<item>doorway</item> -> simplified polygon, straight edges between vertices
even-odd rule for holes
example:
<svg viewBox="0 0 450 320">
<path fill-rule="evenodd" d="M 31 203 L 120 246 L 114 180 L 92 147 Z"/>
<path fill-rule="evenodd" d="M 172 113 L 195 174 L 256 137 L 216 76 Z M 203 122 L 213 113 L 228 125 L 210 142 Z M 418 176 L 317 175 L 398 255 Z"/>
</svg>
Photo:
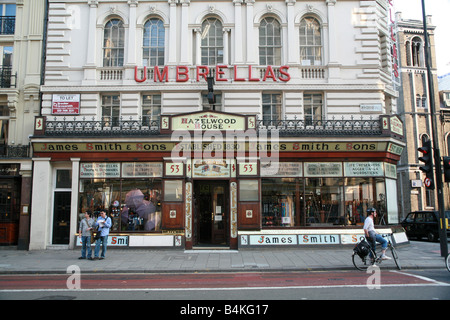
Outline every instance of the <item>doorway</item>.
<svg viewBox="0 0 450 320">
<path fill-rule="evenodd" d="M 55 196 L 54 201 L 53 227 L 53 235 L 52 244 L 69 244 L 70 234 L 70 219 L 71 197 L 71 192 L 55 192 L 54 195 Z"/>
<path fill-rule="evenodd" d="M 228 181 L 213 181 L 201 180 L 194 182 L 194 231 L 193 238 L 195 246 L 217 247 L 229 245 L 229 185 Z"/>
</svg>

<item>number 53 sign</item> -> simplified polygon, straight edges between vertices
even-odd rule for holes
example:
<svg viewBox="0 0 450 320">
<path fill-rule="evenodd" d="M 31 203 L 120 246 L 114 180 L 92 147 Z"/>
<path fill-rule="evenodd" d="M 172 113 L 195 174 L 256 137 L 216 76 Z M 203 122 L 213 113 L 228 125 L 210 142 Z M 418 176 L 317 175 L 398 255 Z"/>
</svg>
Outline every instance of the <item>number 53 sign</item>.
<svg viewBox="0 0 450 320">
<path fill-rule="evenodd" d="M 239 163 L 239 175 L 246 175 L 255 176 L 259 173 L 258 172 L 257 162 L 253 162 L 249 163 Z"/>
<path fill-rule="evenodd" d="M 165 166 L 165 175 L 168 176 L 184 176 L 184 164 L 182 163 L 166 163 Z"/>
</svg>

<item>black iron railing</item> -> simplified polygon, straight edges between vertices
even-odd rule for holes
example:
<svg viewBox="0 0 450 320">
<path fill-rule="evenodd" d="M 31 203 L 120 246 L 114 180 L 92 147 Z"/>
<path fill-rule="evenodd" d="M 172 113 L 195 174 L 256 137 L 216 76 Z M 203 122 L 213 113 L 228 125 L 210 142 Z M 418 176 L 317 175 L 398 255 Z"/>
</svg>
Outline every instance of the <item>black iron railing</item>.
<svg viewBox="0 0 450 320">
<path fill-rule="evenodd" d="M 13 145 L 0 144 L 0 157 L 1 159 L 10 158 L 29 158 L 30 156 L 30 147 L 27 145 L 21 145 L 17 146 Z"/>
<path fill-rule="evenodd" d="M 365 119 L 361 116 L 359 120 L 352 116 L 348 119 L 343 117 L 340 119 L 333 118 L 329 120 L 300 120 L 296 119 L 272 120 L 263 119 L 261 120 L 257 120 L 257 127 L 259 131 L 264 130 L 277 130 L 280 136 L 376 136 L 382 134 L 380 120 L 371 118 Z"/>
<path fill-rule="evenodd" d="M 12 67 L 8 66 L 0 66 L 0 88 L 15 88 L 16 86 L 16 81 L 17 75 L 12 73 Z"/>
<path fill-rule="evenodd" d="M 15 16 L 0 16 L 0 34 L 3 35 L 11 35 L 15 33 Z"/>
<path fill-rule="evenodd" d="M 160 135 L 160 120 L 151 120 L 146 117 L 135 119 L 125 119 L 122 117 L 103 117 L 101 121 L 94 118 L 88 121 L 85 117 L 61 118 L 46 118 L 45 129 L 45 136 L 137 136 Z M 333 118 L 329 120 L 303 120 L 291 119 L 277 120 L 257 119 L 257 132 L 265 130 L 269 132 L 276 129 L 280 136 L 377 136 L 382 135 L 381 121 L 377 119 L 368 119 L 351 117 L 348 119 L 343 118 L 339 119 Z"/>
<path fill-rule="evenodd" d="M 55 118 L 52 120 L 47 118 L 45 126 L 45 136 L 121 136 L 133 136 L 160 135 L 160 125 L 159 120 L 153 120 L 151 121 L 147 118 L 129 119 L 127 120 L 122 117 L 103 117 L 102 120 L 95 120 L 95 117 L 88 121 L 85 117 L 81 118 L 74 117 L 73 119 L 64 118 L 60 119 Z"/>
</svg>

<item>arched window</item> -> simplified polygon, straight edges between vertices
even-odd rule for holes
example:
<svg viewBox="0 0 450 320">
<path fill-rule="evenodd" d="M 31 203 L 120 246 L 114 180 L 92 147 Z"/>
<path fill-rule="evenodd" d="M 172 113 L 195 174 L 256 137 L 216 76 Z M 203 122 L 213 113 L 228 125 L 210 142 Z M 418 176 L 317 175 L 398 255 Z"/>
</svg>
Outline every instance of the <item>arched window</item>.
<svg viewBox="0 0 450 320">
<path fill-rule="evenodd" d="M 322 65 L 322 40 L 320 24 L 317 19 L 311 17 L 307 17 L 301 20 L 299 33 L 300 37 L 300 58 L 302 65 Z"/>
<path fill-rule="evenodd" d="M 124 60 L 124 29 L 123 22 L 119 19 L 110 19 L 106 24 L 104 29 L 103 56 L 103 67 L 114 67 L 123 66 Z"/>
<path fill-rule="evenodd" d="M 277 66 L 281 65 L 281 29 L 280 24 L 275 18 L 271 17 L 265 17 L 261 22 L 259 28 L 259 55 L 260 65 L 273 65 Z"/>
<path fill-rule="evenodd" d="M 204 21 L 202 25 L 201 42 L 201 64 L 211 66 L 223 63 L 224 52 L 223 41 L 223 30 L 222 23 L 218 19 L 214 18 L 209 18 Z"/>
<path fill-rule="evenodd" d="M 164 66 L 165 44 L 165 31 L 163 21 L 157 18 L 151 18 L 146 22 L 144 26 L 143 39 L 143 66 Z"/>
<path fill-rule="evenodd" d="M 416 67 L 420 67 L 421 65 L 421 56 L 422 46 L 422 42 L 420 38 L 414 38 L 411 44 L 412 65 L 412 66 Z"/>
</svg>

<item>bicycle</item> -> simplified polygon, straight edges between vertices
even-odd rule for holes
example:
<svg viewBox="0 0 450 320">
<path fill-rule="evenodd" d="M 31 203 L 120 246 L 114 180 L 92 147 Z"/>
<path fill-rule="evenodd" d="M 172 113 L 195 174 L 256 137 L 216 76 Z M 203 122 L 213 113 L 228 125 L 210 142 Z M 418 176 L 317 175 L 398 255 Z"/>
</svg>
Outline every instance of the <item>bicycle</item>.
<svg viewBox="0 0 450 320">
<path fill-rule="evenodd" d="M 445 259 L 445 262 L 447 270 L 450 272 L 450 253 L 448 254 L 447 255 Z"/>
<path fill-rule="evenodd" d="M 379 264 L 384 260 L 381 257 L 381 245 L 377 244 L 375 253 L 369 244 L 366 248 L 364 252 L 358 254 L 357 249 L 358 245 L 355 246 L 354 251 L 352 257 L 352 261 L 354 265 L 358 270 L 365 271 L 371 266 Z M 392 257 L 398 270 L 402 270 L 397 252 L 395 248 L 392 244 L 390 240 L 388 240 L 388 245 L 387 250 L 389 250 Z"/>
</svg>

